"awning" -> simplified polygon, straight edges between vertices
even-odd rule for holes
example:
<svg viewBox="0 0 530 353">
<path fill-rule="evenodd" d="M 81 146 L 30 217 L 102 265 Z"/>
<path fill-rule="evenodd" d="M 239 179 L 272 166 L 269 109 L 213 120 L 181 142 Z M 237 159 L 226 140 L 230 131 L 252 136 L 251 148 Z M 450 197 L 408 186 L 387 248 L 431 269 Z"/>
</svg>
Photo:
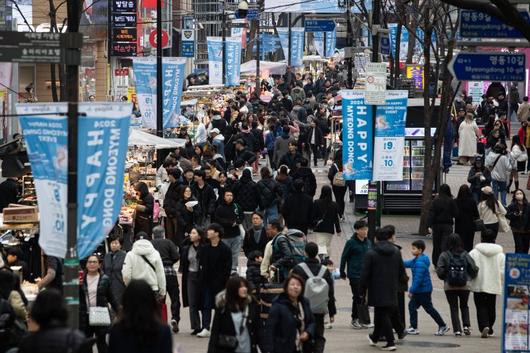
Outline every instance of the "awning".
<svg viewBox="0 0 530 353">
<path fill-rule="evenodd" d="M 270 75 L 281 75 L 285 73 L 287 65 L 286 63 L 276 62 L 264 61 L 260 61 L 260 71 L 268 71 Z M 256 60 L 251 60 L 246 62 L 241 65 L 241 74 L 256 74 Z"/>
<path fill-rule="evenodd" d="M 158 149 L 172 149 L 186 146 L 185 145 L 185 139 L 165 139 L 141 130 L 139 129 L 130 129 L 129 137 L 128 142 L 128 146 L 152 146 Z"/>
</svg>

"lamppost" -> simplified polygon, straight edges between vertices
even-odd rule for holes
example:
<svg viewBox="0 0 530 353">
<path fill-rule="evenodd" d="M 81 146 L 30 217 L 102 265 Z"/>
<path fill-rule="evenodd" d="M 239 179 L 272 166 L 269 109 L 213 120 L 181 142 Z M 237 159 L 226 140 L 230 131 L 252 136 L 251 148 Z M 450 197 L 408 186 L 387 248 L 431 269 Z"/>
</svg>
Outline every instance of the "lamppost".
<svg viewBox="0 0 530 353">
<path fill-rule="evenodd" d="M 226 13 L 226 1 L 221 1 L 222 11 L 222 79 L 223 87 L 226 83 L 225 73 L 226 71 Z M 244 18 L 247 16 L 249 7 L 246 0 L 241 0 L 238 4 L 238 8 L 237 13 L 239 18 Z"/>
</svg>

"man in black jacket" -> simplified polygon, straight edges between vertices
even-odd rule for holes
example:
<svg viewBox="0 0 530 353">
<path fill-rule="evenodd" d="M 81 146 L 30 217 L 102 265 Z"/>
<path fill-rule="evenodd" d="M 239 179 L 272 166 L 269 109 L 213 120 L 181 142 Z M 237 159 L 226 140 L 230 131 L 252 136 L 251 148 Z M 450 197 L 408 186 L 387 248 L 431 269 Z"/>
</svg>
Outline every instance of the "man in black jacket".
<svg viewBox="0 0 530 353">
<path fill-rule="evenodd" d="M 319 152 L 324 148 L 325 142 L 323 134 L 321 128 L 317 124 L 316 118 L 312 115 L 310 122 L 310 128 L 307 133 L 305 142 L 309 148 L 308 149 L 309 155 L 309 159 L 311 159 L 311 152 L 313 155 L 313 159 L 315 168 L 317 165 L 317 160 L 320 154 Z"/>
<path fill-rule="evenodd" d="M 396 350 L 392 328 L 391 317 L 397 309 L 398 303 L 397 297 L 401 278 L 405 276 L 405 270 L 399 250 L 391 243 L 387 239 L 387 233 L 379 230 L 376 233 L 376 242 L 373 248 L 366 253 L 364 260 L 360 283 L 360 293 L 364 298 L 368 292 L 368 305 L 374 307 L 374 328 L 373 333 L 368 336 L 370 345 L 375 346 L 380 337 L 386 337 L 387 343 L 382 349 L 389 351 Z"/>
<path fill-rule="evenodd" d="M 288 152 L 284 155 L 282 156 L 278 164 L 279 166 L 284 165 L 285 165 L 294 173 L 298 167 L 300 162 L 302 158 L 301 154 L 297 152 L 297 146 L 296 142 L 292 141 L 290 143 L 289 141 Z"/>
<path fill-rule="evenodd" d="M 307 258 L 304 262 L 312 273 L 312 275 L 317 277 L 323 266 L 318 258 L 318 244 L 310 242 L 305 245 L 305 253 Z M 324 336 L 324 318 L 325 314 L 314 313 L 315 321 L 315 334 L 314 338 L 315 342 L 314 353 L 323 353 L 324 351 L 326 340 Z M 330 272 L 326 269 L 323 277 L 326 281 L 328 285 L 328 313 L 330 318 L 330 322 L 333 323 L 336 312 L 334 293 L 334 286 L 333 279 Z M 299 263 L 293 268 L 292 273 L 296 274 L 303 278 L 307 282 L 309 275 Z"/>
<path fill-rule="evenodd" d="M 168 171 L 168 177 L 170 183 L 165 195 L 163 205 L 164 210 L 166 215 L 165 226 L 165 231 L 169 239 L 173 241 L 177 245 L 176 233 L 177 235 L 177 205 L 179 200 L 181 196 L 180 182 L 181 172 L 178 168 L 173 168 Z"/>
<path fill-rule="evenodd" d="M 203 212 L 203 217 L 202 224 L 209 224 L 209 218 L 214 214 L 215 210 L 216 196 L 214 191 L 212 187 L 206 183 L 205 177 L 206 178 L 204 170 L 198 170 L 194 172 L 194 184 L 192 188 L 193 195 L 196 197 Z"/>
<path fill-rule="evenodd" d="M 299 179 L 303 181 L 303 189 L 304 193 L 311 197 L 312 201 L 316 193 L 317 185 L 316 178 L 312 170 L 309 166 L 309 161 L 305 158 L 300 159 L 300 167 L 294 172 L 292 176 L 293 180 L 297 180 Z"/>
<path fill-rule="evenodd" d="M 153 238 L 152 242 L 153 246 L 160 254 L 163 263 L 166 280 L 166 290 L 170 297 L 171 301 L 171 309 L 172 317 L 171 324 L 174 334 L 179 332 L 178 324 L 180 320 L 180 293 L 177 273 L 174 266 L 179 260 L 180 258 L 179 250 L 175 244 L 168 239 L 165 239 L 165 232 L 163 226 L 157 226 L 153 228 Z"/>
<path fill-rule="evenodd" d="M 251 224 L 251 219 L 252 213 L 258 208 L 260 195 L 259 196 L 257 185 L 252 179 L 252 172 L 248 169 L 244 169 L 242 175 L 238 181 L 236 181 L 233 187 L 234 198 L 236 203 L 241 207 L 245 215 L 243 223 L 245 229 L 249 228 Z"/>
<path fill-rule="evenodd" d="M 219 204 L 215 213 L 215 221 L 219 223 L 223 228 L 223 235 L 221 236 L 223 243 L 231 249 L 232 255 L 232 272 L 237 272 L 238 262 L 238 258 L 242 245 L 242 241 L 241 232 L 239 226 L 242 222 L 243 216 L 239 206 L 233 202 L 234 199 L 232 191 L 228 190 L 224 192 L 224 199 Z"/>
<path fill-rule="evenodd" d="M 263 215 L 259 212 L 256 211 L 252 213 L 252 223 L 251 227 L 246 230 L 245 236 L 243 242 L 243 250 L 250 262 L 251 259 L 250 254 L 255 251 L 260 251 L 263 255 L 267 242 L 270 240 L 267 238 L 266 229 L 263 220 Z"/>
<path fill-rule="evenodd" d="M 246 142 L 241 139 L 239 139 L 234 142 L 235 146 L 235 150 L 234 165 L 235 168 L 240 168 L 245 167 L 245 165 L 251 166 L 256 160 L 256 155 L 250 150 L 246 146 Z"/>
<path fill-rule="evenodd" d="M 207 230 L 207 237 L 210 242 L 203 249 L 200 259 L 200 265 L 202 270 L 205 293 L 204 312 L 202 320 L 204 329 L 196 337 L 206 338 L 210 336 L 209 328 L 211 321 L 211 310 L 215 308 L 215 296 L 224 289 L 227 281 L 230 276 L 232 265 L 232 254 L 230 248 L 221 241 L 223 234 L 223 227 L 216 223 L 212 223 Z"/>
<path fill-rule="evenodd" d="M 286 226 L 290 229 L 298 229 L 307 235 L 308 229 L 312 221 L 312 209 L 313 205 L 311 197 L 304 193 L 304 182 L 300 179 L 296 179 L 293 183 L 293 191 L 287 198 L 282 208 L 281 213 L 284 218 Z"/>
</svg>

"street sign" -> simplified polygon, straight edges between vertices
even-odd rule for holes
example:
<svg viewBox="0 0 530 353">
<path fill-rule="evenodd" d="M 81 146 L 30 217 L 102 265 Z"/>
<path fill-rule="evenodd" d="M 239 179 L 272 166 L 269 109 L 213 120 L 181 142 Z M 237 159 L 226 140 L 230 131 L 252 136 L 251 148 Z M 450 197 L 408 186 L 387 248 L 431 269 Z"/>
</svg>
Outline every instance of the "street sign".
<svg viewBox="0 0 530 353">
<path fill-rule="evenodd" d="M 307 32 L 332 32 L 335 28 L 335 22 L 332 20 L 310 19 L 306 19 L 304 25 L 306 33 Z"/>
<path fill-rule="evenodd" d="M 236 11 L 234 12 L 235 18 L 240 19 L 245 18 L 249 20 L 259 19 L 260 17 L 260 12 L 258 8 L 249 8 L 246 16 L 244 17 L 240 16 L 239 11 Z"/>
<path fill-rule="evenodd" d="M 376 63 L 368 62 L 365 67 L 366 73 L 366 78 L 365 87 L 366 91 L 365 98 L 365 103 L 371 105 L 384 105 L 386 102 L 386 82 L 387 70 L 386 63 Z"/>
<path fill-rule="evenodd" d="M 68 60 L 80 61 L 80 57 L 66 57 L 66 48 L 80 48 L 82 45 L 82 34 L 73 37 L 71 33 L 65 34 L 56 33 L 26 32 L 0 31 L 0 62 L 37 63 L 64 63 Z"/>
<path fill-rule="evenodd" d="M 137 0 L 118 0 L 113 2 L 111 17 L 110 31 L 108 31 L 109 55 L 118 57 L 129 56 L 136 56 L 137 50 L 137 41 L 138 37 L 137 26 Z"/>
<path fill-rule="evenodd" d="M 464 38 L 524 38 L 523 34 L 516 29 L 508 25 L 496 18 L 481 12 L 469 10 L 460 10 L 460 36 Z M 530 16 L 527 11 L 521 11 L 520 14 L 524 18 L 526 22 L 530 22 Z"/>
<path fill-rule="evenodd" d="M 460 81 L 525 81 L 525 70 L 526 66 L 525 54 L 497 53 L 472 53 L 460 52 L 449 63 L 448 68 L 453 76 Z"/>
<path fill-rule="evenodd" d="M 181 32 L 181 56 L 186 57 L 194 57 L 195 51 L 195 33 L 193 29 L 182 29 Z"/>
<path fill-rule="evenodd" d="M 137 22 L 137 15 L 135 14 L 113 14 L 112 16 L 112 20 L 113 28 L 121 28 L 125 27 L 136 28 Z"/>
</svg>

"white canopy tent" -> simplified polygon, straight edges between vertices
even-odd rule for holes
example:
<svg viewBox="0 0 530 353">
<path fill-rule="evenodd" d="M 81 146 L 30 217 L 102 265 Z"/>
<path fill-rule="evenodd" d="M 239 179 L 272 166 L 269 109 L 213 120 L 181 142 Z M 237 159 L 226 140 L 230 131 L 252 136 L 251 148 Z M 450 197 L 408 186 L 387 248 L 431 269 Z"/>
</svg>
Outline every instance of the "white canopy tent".
<svg viewBox="0 0 530 353">
<path fill-rule="evenodd" d="M 128 142 L 128 146 L 153 146 L 157 149 L 172 149 L 186 146 L 185 145 L 185 139 L 165 139 L 141 130 L 139 129 L 130 129 L 129 137 Z"/>
<path fill-rule="evenodd" d="M 281 75 L 285 73 L 287 66 L 286 62 L 280 62 L 260 61 L 260 71 L 267 71 L 271 75 Z M 256 73 L 256 60 L 251 60 L 246 62 L 241 65 L 241 74 L 251 75 Z"/>
</svg>

